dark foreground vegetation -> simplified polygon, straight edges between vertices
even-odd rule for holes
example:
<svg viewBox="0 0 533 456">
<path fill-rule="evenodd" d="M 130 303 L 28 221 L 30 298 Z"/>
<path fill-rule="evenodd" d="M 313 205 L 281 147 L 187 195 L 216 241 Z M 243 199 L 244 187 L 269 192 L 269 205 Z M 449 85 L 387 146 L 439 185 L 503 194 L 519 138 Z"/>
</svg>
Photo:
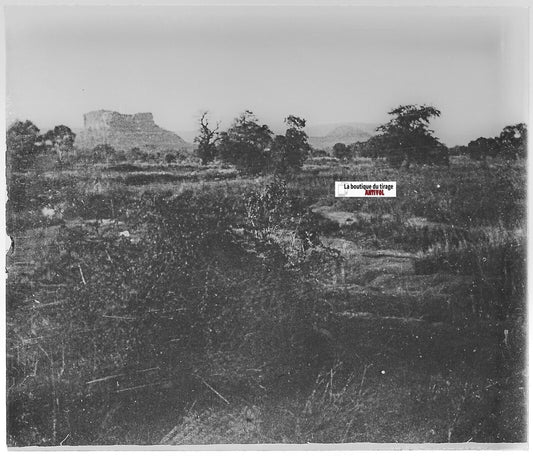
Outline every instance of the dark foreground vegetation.
<svg viewBox="0 0 533 456">
<path fill-rule="evenodd" d="M 303 159 L 302 119 L 291 117 L 285 136 L 274 138 L 277 159 L 268 166 L 272 174 L 251 172 L 245 161 L 202 165 L 193 161 L 102 160 L 90 167 L 63 159 L 60 169 L 42 157 L 28 156 L 31 167 L 17 161 L 9 177 L 8 229 L 14 243 L 8 259 L 7 308 L 7 398 L 8 443 L 13 446 L 52 445 L 355 442 L 521 442 L 526 440 L 525 325 L 525 166 L 520 157 L 490 157 L 482 161 L 453 156 L 445 166 L 426 166 L 414 156 L 402 168 L 387 158 Z M 398 181 L 397 198 L 334 199 L 334 180 Z M 263 136 L 267 130 L 248 125 L 221 138 L 229 158 L 247 130 Z M 212 136 L 204 145 L 208 164 L 212 153 Z M 297 152 L 288 160 L 287 150 Z"/>
</svg>

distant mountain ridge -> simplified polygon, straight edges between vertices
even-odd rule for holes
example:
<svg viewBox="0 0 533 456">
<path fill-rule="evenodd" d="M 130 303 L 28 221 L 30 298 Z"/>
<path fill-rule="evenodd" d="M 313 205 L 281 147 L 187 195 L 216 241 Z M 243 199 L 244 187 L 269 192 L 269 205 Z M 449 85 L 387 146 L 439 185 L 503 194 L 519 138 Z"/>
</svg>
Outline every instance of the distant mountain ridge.
<svg viewBox="0 0 533 456">
<path fill-rule="evenodd" d="M 330 149 L 337 143 L 351 144 L 360 141 L 365 141 L 376 134 L 375 130 L 377 126 L 376 124 L 362 123 L 338 123 L 340 124 L 319 125 L 313 126 L 308 128 L 309 142 L 314 148 L 323 149 Z"/>
</svg>

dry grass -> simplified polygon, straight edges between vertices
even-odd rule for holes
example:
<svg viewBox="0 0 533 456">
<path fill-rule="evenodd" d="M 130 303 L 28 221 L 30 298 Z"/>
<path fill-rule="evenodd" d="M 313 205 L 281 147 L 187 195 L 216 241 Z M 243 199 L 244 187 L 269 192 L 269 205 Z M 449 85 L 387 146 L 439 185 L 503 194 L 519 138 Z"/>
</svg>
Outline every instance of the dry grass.
<svg viewBox="0 0 533 456">
<path fill-rule="evenodd" d="M 162 334 L 178 340 L 173 322 L 158 330 L 146 307 L 133 346 L 127 332 L 131 322 L 125 283 L 136 292 L 142 278 L 147 290 L 162 277 L 155 266 L 172 263 L 149 308 L 167 311 L 183 290 L 176 286 L 176 273 L 188 274 L 174 257 L 185 243 L 178 235 L 185 212 L 198 221 L 212 213 L 210 202 L 222 202 L 233 222 L 217 234 L 237 239 L 246 221 L 244 200 L 250 193 L 264 188 L 270 178 L 245 179 L 231 176 L 232 169 L 187 169 L 177 166 L 139 166 L 150 182 L 127 187 L 114 180 L 118 172 L 97 165 L 99 185 L 86 167 L 21 178 L 19 207 L 11 210 L 12 231 L 22 238 L 37 227 L 50 225 L 71 227 L 74 221 L 108 219 L 124 221 L 139 208 L 140 198 L 157 200 L 157 195 L 202 195 L 194 210 L 170 207 L 167 214 L 176 214 L 177 228 L 162 236 L 159 260 L 147 249 L 142 269 L 138 259 L 121 257 L 121 237 L 105 251 L 103 242 L 93 243 L 81 229 L 78 240 L 65 240 L 62 254 L 79 255 L 67 265 L 42 250 L 51 239 L 20 248 L 16 261 L 35 260 L 35 264 L 10 270 L 8 326 L 10 422 L 22 426 L 18 441 L 12 433 L 10 444 L 57 444 L 68 436 L 66 443 L 189 443 L 421 442 L 472 441 L 517 441 L 524 438 L 522 370 L 525 238 L 517 223 L 524 220 L 523 172 L 519 165 L 492 164 L 484 169 L 468 161 L 454 164 L 451 169 L 392 170 L 380 163 L 363 160 L 350 164 L 307 167 L 288 183 L 288 195 L 298 198 L 302 207 L 322 207 L 342 218 L 344 226 L 320 224 L 326 246 L 340 250 L 340 261 L 317 266 L 290 283 L 274 273 L 282 267 L 297 268 L 298 261 L 267 262 L 269 251 L 257 252 L 250 243 L 244 246 L 258 257 L 255 277 L 247 256 L 226 289 L 218 281 L 233 269 L 223 265 L 218 272 L 199 266 L 194 287 L 186 286 L 186 305 L 206 312 L 184 326 L 184 331 L 203 320 L 207 347 L 187 369 L 201 376 L 138 390 L 131 388 L 158 383 L 155 372 L 134 375 L 131 381 L 107 379 L 123 367 L 123 360 L 146 354 L 141 347 L 154 348 L 147 360 L 169 367 L 172 363 L 158 356 Z M 400 194 L 395 200 L 334 200 L 332 180 L 397 180 Z M 289 239 L 286 226 L 271 230 L 268 247 L 280 253 Z M 63 219 L 45 220 L 40 210 L 44 204 L 63 208 Z M 237 342 L 222 356 L 220 337 Z M 37 288 L 31 282 L 35 269 L 46 276 Z M 58 275 L 44 267 L 43 258 L 56 261 Z M 116 303 L 124 303 L 123 314 L 109 312 L 95 319 L 101 310 L 122 310 Z M 197 259 L 202 240 L 185 260 Z M 179 182 L 165 182 L 161 175 L 179 176 Z M 306 298 L 306 307 L 295 306 L 297 296 Z M 214 248 L 203 253 L 212 260 Z M 213 303 L 218 313 L 207 312 Z M 350 318 L 366 314 L 373 318 Z M 86 242 L 75 252 L 78 241 Z"/>
</svg>

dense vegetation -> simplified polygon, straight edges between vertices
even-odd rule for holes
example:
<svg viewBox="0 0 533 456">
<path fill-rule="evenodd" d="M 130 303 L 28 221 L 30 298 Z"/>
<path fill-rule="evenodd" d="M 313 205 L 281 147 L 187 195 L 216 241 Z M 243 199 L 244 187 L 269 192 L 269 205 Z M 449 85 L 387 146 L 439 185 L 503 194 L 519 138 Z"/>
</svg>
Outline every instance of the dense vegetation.
<svg viewBox="0 0 533 456">
<path fill-rule="evenodd" d="M 217 155 L 223 161 L 233 165 L 241 172 L 249 174 L 294 172 L 301 168 L 311 149 L 307 141 L 307 135 L 304 130 L 306 124 L 305 120 L 293 115 L 288 116 L 285 120 L 287 127 L 285 135 L 274 135 L 268 126 L 258 124 L 258 119 L 248 110 L 235 119 L 233 124 L 226 132 L 222 132 L 217 139 L 218 143 L 216 150 L 209 141 L 214 132 L 210 131 L 201 122 L 201 135 L 198 140 L 199 144 L 198 152 L 205 163 L 207 155 L 213 160 Z M 212 151 L 208 154 L 206 150 Z"/>
<path fill-rule="evenodd" d="M 8 436 L 10 445 L 108 444 L 117 443 L 388 442 L 521 441 L 525 440 L 525 168 L 519 155 L 496 156 L 483 163 L 466 156 L 451 156 L 449 167 L 429 166 L 415 154 L 408 159 L 410 167 L 397 168 L 397 161 L 351 157 L 339 146 L 342 162 L 308 148 L 303 119 L 289 115 L 285 135 L 275 136 L 247 112 L 226 132 L 207 137 L 212 131 L 203 116 L 203 165 L 169 150 L 150 161 L 140 151 L 112 161 L 102 146 L 91 157 L 93 167 L 68 158 L 71 135 L 61 127 L 43 150 L 38 130 L 29 122 L 16 124 L 7 143 L 14 165 L 9 179 L 8 230 L 15 244 L 9 264 L 7 291 L 7 342 Z M 355 179 L 399 182 L 396 199 L 334 199 L 332 181 Z M 523 147 L 509 138 L 506 147 Z"/>
</svg>

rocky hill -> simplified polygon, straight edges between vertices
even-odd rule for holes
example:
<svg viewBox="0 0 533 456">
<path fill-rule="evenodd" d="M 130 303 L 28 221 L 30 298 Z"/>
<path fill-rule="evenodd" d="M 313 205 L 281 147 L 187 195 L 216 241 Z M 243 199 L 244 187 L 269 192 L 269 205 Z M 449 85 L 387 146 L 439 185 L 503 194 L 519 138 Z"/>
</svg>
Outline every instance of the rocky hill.
<svg viewBox="0 0 533 456">
<path fill-rule="evenodd" d="M 100 144 L 109 144 L 117 150 L 128 151 L 133 148 L 137 147 L 147 152 L 161 152 L 169 149 L 180 150 L 185 149 L 189 150 L 193 147 L 176 134 L 162 128 L 155 124 L 152 113 L 139 113 L 131 115 L 105 110 L 91 111 L 84 115 L 84 129 L 78 132 L 75 145 L 80 148 L 91 149 Z"/>
<path fill-rule="evenodd" d="M 324 135 L 318 135 L 314 132 L 310 130 L 309 142 L 314 148 L 321 149 L 330 149 L 337 143 L 351 144 L 360 141 L 365 141 L 375 134 L 375 125 L 367 124 L 346 124 L 342 125 L 332 125 L 330 130 Z M 320 131 L 317 127 L 316 132 Z"/>
</svg>

